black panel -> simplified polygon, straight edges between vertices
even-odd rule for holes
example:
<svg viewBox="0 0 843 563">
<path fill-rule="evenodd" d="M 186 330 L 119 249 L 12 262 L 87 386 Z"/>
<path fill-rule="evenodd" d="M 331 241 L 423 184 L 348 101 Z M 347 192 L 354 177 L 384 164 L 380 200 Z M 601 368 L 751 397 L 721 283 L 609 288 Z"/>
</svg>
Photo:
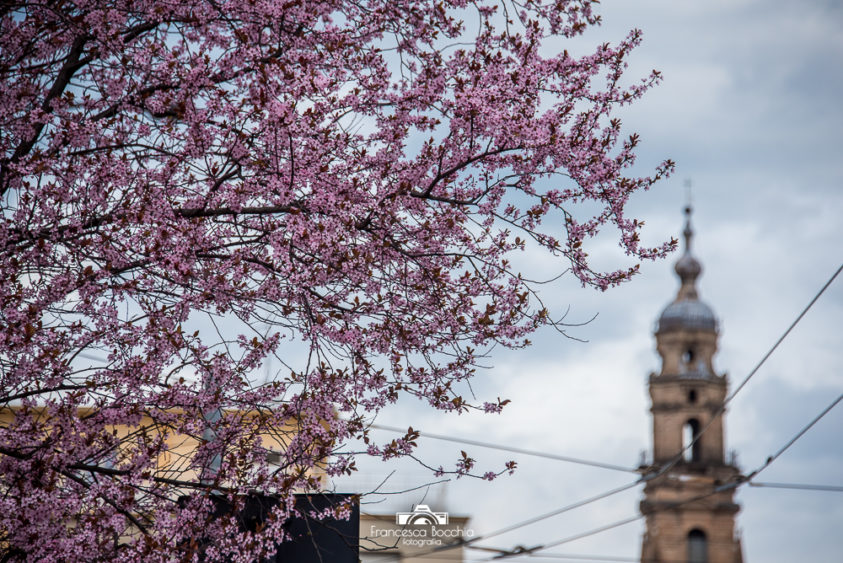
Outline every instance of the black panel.
<svg viewBox="0 0 843 563">
<path fill-rule="evenodd" d="M 280 544 L 275 555 L 265 559 L 263 563 L 359 563 L 359 504 L 352 494 L 295 494 L 296 509 L 302 515 L 291 519 L 284 525 L 292 538 Z M 273 508 L 279 504 L 279 500 L 271 496 L 259 494 L 251 494 L 242 499 L 244 503 L 242 510 L 238 513 L 237 518 L 242 531 L 255 531 L 259 525 L 266 521 Z M 350 504 L 351 514 L 347 520 L 326 519 L 318 520 L 310 516 L 311 513 L 319 513 L 331 507 L 339 507 Z M 220 497 L 212 497 L 215 506 L 214 518 L 230 513 L 232 508 L 227 499 Z M 207 538 L 197 540 L 200 552 L 207 546 Z M 180 505 L 187 501 L 187 496 L 179 499 Z"/>
</svg>

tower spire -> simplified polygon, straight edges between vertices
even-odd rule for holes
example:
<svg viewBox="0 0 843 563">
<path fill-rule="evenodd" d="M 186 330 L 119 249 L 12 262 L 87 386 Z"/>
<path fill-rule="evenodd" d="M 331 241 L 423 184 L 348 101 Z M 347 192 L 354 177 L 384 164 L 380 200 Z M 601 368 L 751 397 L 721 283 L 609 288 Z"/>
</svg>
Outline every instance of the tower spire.
<svg viewBox="0 0 843 563">
<path fill-rule="evenodd" d="M 685 241 L 685 245 L 684 254 L 690 254 L 691 250 L 691 246 L 693 234 L 691 223 L 691 216 L 693 210 L 691 204 L 689 203 L 684 210 L 686 217 L 686 221 L 683 233 Z"/>
<path fill-rule="evenodd" d="M 691 220 L 692 208 L 689 203 L 685 208 L 686 221 L 683 233 L 685 241 L 685 245 L 683 254 L 677 262 L 675 266 L 675 270 L 681 281 L 681 285 L 675 301 L 698 300 L 698 295 L 696 285 L 696 281 L 702 271 L 702 267 L 698 260 L 694 257 L 691 251 L 693 235 L 694 234 L 691 225 Z"/>
</svg>

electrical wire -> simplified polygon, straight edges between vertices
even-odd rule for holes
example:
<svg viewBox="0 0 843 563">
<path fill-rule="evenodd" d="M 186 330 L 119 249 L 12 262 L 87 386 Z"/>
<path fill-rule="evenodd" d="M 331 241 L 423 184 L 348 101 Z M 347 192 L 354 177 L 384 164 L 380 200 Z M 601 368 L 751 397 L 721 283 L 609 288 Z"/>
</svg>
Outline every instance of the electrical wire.
<svg viewBox="0 0 843 563">
<path fill-rule="evenodd" d="M 535 554 L 533 558 L 540 558 L 549 559 L 553 558 L 558 559 L 575 559 L 591 561 L 616 562 L 631 562 L 640 563 L 640 558 L 634 558 L 617 556 L 599 555 L 573 554 Z"/>
<path fill-rule="evenodd" d="M 503 534 L 549 518 L 589 504 L 609 497 L 637 486 L 641 480 L 637 480 L 627 484 L 563 507 L 494 531 L 474 539 L 471 543 Z"/>
<path fill-rule="evenodd" d="M 760 487 L 771 488 L 818 491 L 839 492 L 843 492 L 843 486 L 831 485 L 800 484 L 790 483 L 784 483 L 756 482 L 752 481 L 748 483 L 750 487 Z"/>
<path fill-rule="evenodd" d="M 721 409 L 725 411 L 725 407 L 749 381 L 800 321 L 833 282 L 843 269 L 842 263 L 835 272 L 815 295 L 808 304 L 775 343 L 762 358 L 753 369 L 742 381 L 729 396 L 726 397 Z"/>
<path fill-rule="evenodd" d="M 569 554 L 535 554 L 528 557 L 535 558 L 565 560 L 595 561 L 602 562 L 620 562 L 641 563 L 641 559 L 637 558 L 603 555 Z M 467 560 L 470 561 L 487 561 L 485 560 Z"/>
<path fill-rule="evenodd" d="M 456 438 L 439 434 L 436 434 L 420 431 L 420 438 L 428 438 L 462 444 L 477 446 L 492 449 L 572 463 L 631 473 L 638 473 L 637 469 L 622 466 L 608 463 L 593 461 L 572 457 L 503 445 L 463 438 Z M 404 434 L 408 431 L 395 427 L 375 424 L 369 426 L 376 429 L 391 431 Z"/>
<path fill-rule="evenodd" d="M 548 559 L 560 561 L 583 561 L 645 563 L 687 563 L 687 559 L 675 560 L 662 558 L 642 560 L 642 557 L 632 557 L 605 555 L 585 554 L 544 553 L 536 553 L 534 554 L 520 555 L 529 559 L 512 559 L 511 562 L 516 563 L 538 559 Z M 488 559 L 462 559 L 467 563 L 479 563 L 489 561 Z"/>
<path fill-rule="evenodd" d="M 674 510 L 681 506 L 699 501 L 718 493 L 739 487 L 743 482 L 738 481 L 721 485 L 706 493 L 662 507 L 654 508 L 646 514 L 639 514 L 598 527 L 554 541 L 526 549 L 520 549 L 508 553 L 501 549 L 501 554 L 482 561 L 497 561 L 521 555 L 530 555 L 535 556 L 538 552 L 567 543 L 604 532 L 642 519 L 655 512 Z"/>
<path fill-rule="evenodd" d="M 442 545 L 424 552 L 413 554 L 413 557 L 422 557 L 436 553 L 462 547 L 469 547 L 476 542 L 489 539 L 508 532 L 546 519 L 597 501 L 630 489 L 640 484 L 641 479 L 638 480 L 570 504 L 563 507 L 496 530 L 492 532 L 474 537 L 457 543 Z M 384 563 L 400 560 L 402 556 L 397 553 L 394 559 L 384 560 Z"/>
<path fill-rule="evenodd" d="M 843 394 L 841 394 L 830 404 L 807 424 L 800 429 L 791 439 L 776 452 L 772 455 L 768 457 L 762 465 L 746 476 L 745 481 L 750 481 L 769 466 L 774 461 L 784 453 L 788 449 L 811 428 L 829 412 L 843 399 Z"/>
</svg>

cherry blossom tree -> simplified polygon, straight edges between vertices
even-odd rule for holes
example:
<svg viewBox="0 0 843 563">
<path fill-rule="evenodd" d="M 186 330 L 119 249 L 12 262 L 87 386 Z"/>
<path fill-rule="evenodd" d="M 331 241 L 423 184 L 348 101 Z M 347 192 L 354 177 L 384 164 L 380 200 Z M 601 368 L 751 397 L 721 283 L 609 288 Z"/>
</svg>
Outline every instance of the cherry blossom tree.
<svg viewBox="0 0 843 563">
<path fill-rule="evenodd" d="M 526 347 L 531 331 L 560 321 L 543 306 L 530 275 L 511 266 L 514 253 L 539 251 L 586 284 L 603 290 L 634 275 L 637 266 L 602 273 L 588 265 L 587 240 L 609 227 L 633 262 L 660 257 L 676 243 L 644 248 L 639 243 L 640 222 L 623 213 L 628 197 L 670 173 L 672 162 L 666 161 L 647 177 L 628 177 L 638 136 L 622 136 L 616 109 L 635 100 L 660 79 L 658 73 L 625 81 L 623 73 L 640 33 L 575 57 L 565 44 L 600 21 L 589 0 L 514 1 L 302 0 L 60 0 L 3 4 L 0 10 L 0 411 L 0 555 L 2 560 L 253 560 L 283 538 L 291 492 L 320 490 L 319 474 L 337 475 L 354 471 L 354 456 L 337 453 L 353 439 L 365 440 L 369 454 L 386 459 L 411 453 L 416 432 L 388 443 L 375 443 L 366 430 L 378 411 L 403 395 L 415 396 L 444 411 L 499 411 L 506 401 L 474 402 L 461 396 L 482 355 L 492 346 Z M 237 499 L 257 491 L 283 500 L 263 526 L 239 532 L 232 518 L 211 518 L 214 498 Z M 174 466 L 174 438 L 191 437 L 197 445 Z M 471 473 L 473 462 L 467 456 L 446 472 Z"/>
</svg>

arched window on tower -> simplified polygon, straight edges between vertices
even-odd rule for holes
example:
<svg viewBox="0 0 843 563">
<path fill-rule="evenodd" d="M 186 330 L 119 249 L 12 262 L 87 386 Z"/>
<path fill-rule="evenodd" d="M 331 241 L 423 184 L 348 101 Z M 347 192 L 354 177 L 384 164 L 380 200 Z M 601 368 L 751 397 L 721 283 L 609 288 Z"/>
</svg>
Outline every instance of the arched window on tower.
<svg viewBox="0 0 843 563">
<path fill-rule="evenodd" d="M 682 443 L 683 447 L 685 461 L 692 462 L 700 461 L 701 457 L 701 439 L 696 440 L 690 448 L 688 447 L 698 435 L 700 429 L 700 425 L 697 419 L 692 418 L 687 421 L 683 428 L 683 439 Z"/>
<path fill-rule="evenodd" d="M 704 531 L 697 529 L 693 529 L 688 533 L 687 540 L 687 557 L 688 563 L 708 563 L 708 548 L 707 537 Z"/>
</svg>

